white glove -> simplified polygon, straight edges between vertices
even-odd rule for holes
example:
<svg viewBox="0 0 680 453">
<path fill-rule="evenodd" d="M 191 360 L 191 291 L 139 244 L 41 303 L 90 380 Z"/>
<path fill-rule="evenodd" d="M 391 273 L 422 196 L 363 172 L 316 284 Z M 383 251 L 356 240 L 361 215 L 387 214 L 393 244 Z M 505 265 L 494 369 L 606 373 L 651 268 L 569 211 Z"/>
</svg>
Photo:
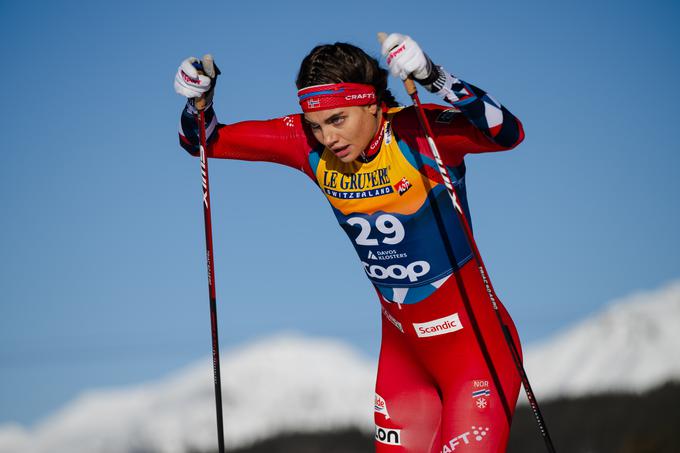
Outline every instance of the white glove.
<svg viewBox="0 0 680 453">
<path fill-rule="evenodd" d="M 179 67 L 174 80 L 174 88 L 177 93 L 188 98 L 199 98 L 209 91 L 213 88 L 213 81 L 220 72 L 214 64 L 212 57 L 210 54 L 204 56 L 202 61 L 194 57 L 190 57 L 184 60 Z M 196 63 L 205 75 L 199 73 L 195 65 Z"/>
<path fill-rule="evenodd" d="M 416 42 L 408 36 L 397 33 L 392 33 L 382 42 L 382 54 L 386 57 L 386 61 L 391 73 L 405 81 L 411 74 L 415 80 L 423 80 L 428 78 L 432 71 L 432 63 Z"/>
</svg>

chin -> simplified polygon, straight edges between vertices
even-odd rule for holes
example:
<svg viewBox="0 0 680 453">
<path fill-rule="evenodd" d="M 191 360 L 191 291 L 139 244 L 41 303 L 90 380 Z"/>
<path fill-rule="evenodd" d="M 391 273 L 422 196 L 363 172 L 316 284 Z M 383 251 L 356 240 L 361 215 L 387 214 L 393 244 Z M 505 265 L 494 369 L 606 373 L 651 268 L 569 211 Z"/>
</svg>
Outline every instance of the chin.
<svg viewBox="0 0 680 453">
<path fill-rule="evenodd" d="M 341 157 L 336 155 L 338 159 L 342 161 L 343 163 L 347 163 L 355 161 L 360 155 L 362 153 L 355 153 L 352 149 L 348 154 Z"/>
</svg>

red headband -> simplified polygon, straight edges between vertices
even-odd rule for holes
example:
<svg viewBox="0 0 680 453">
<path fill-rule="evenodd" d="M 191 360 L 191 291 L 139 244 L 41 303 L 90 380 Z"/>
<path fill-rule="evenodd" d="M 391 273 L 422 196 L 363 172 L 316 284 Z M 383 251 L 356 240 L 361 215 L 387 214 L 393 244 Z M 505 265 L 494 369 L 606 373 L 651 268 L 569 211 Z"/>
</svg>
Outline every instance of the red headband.
<svg viewBox="0 0 680 453">
<path fill-rule="evenodd" d="M 303 112 L 311 112 L 347 106 L 355 106 L 368 105 L 377 103 L 375 91 L 374 87 L 370 85 L 354 83 L 338 83 L 336 84 L 330 84 L 318 85 L 304 88 L 298 91 L 299 102 L 302 108 Z"/>
</svg>

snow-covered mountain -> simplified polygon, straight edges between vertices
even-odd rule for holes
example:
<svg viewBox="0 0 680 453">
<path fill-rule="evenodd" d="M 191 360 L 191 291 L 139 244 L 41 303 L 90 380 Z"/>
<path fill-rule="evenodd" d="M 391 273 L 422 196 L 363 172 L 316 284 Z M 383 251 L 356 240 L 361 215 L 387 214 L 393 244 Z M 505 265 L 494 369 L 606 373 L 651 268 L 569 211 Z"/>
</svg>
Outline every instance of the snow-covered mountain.
<svg viewBox="0 0 680 453">
<path fill-rule="evenodd" d="M 610 303 L 605 310 L 555 336 L 544 343 L 528 348 L 525 357 L 526 370 L 538 399 L 563 395 L 573 396 L 611 391 L 626 391 L 639 392 L 652 388 L 670 380 L 680 380 L 680 281 L 676 281 L 658 290 L 638 293 Z"/>
<path fill-rule="evenodd" d="M 287 431 L 313 431 L 342 427 L 356 427 L 365 431 L 372 429 L 375 365 L 340 342 L 291 334 L 282 334 L 222 355 L 221 363 L 225 434 L 227 444 L 231 446 L 243 445 Z M 124 453 L 136 451 L 155 451 L 167 453 L 184 453 L 190 448 L 205 450 L 216 448 L 216 433 L 214 391 L 211 360 L 205 360 L 161 381 L 118 390 L 89 391 L 29 431 L 15 424 L 0 427 L 0 453 Z"/>
<path fill-rule="evenodd" d="M 242 445 L 288 431 L 311 431 L 354 426 L 369 433 L 372 428 L 375 364 L 373 359 L 364 358 L 340 342 L 289 334 L 276 336 L 224 354 L 221 360 L 226 439 L 230 446 Z M 216 436 L 211 362 L 205 360 L 161 381 L 123 389 L 87 392 L 30 430 L 18 425 L 0 425 L 0 453 L 53 453 L 68 452 L 125 453 L 134 451 L 185 452 L 191 447 L 202 450 L 214 448 Z M 654 292 L 636 294 L 610 304 L 607 309 L 546 342 L 526 349 L 526 368 L 539 401 L 560 395 L 577 395 L 612 390 L 642 391 L 672 379 L 680 379 L 680 280 Z"/>
</svg>

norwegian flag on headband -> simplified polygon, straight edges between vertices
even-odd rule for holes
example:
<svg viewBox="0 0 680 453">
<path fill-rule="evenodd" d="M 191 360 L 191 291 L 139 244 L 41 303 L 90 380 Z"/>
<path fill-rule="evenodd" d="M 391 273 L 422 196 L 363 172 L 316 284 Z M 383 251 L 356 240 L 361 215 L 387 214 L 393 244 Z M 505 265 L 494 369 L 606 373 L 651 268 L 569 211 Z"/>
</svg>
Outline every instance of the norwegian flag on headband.
<svg viewBox="0 0 680 453">
<path fill-rule="evenodd" d="M 303 112 L 310 112 L 348 106 L 353 106 L 368 105 L 377 103 L 375 91 L 374 87 L 370 85 L 353 83 L 340 83 L 332 84 L 318 85 L 304 88 L 298 91 L 299 102 Z"/>
</svg>

